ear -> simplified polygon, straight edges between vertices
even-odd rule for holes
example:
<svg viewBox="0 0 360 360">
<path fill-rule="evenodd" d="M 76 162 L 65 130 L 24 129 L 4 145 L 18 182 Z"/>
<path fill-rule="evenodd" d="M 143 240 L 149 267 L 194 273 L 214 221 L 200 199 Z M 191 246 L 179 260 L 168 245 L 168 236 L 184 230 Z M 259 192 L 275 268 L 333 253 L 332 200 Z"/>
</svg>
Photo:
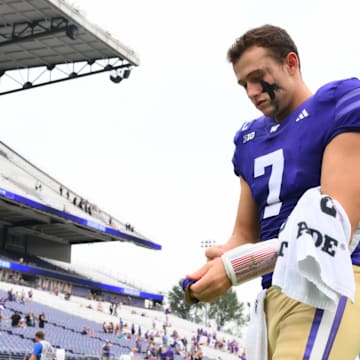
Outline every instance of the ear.
<svg viewBox="0 0 360 360">
<path fill-rule="evenodd" d="M 299 71 L 299 69 L 300 65 L 298 56 L 294 52 L 290 52 L 286 57 L 285 63 L 290 74 L 292 75 Z"/>
</svg>

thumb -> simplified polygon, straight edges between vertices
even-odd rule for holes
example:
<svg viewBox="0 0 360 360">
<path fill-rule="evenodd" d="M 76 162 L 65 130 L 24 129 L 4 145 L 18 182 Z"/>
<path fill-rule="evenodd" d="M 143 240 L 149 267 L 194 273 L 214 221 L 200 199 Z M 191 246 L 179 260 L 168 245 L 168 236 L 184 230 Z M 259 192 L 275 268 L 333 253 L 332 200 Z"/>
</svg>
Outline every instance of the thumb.
<svg viewBox="0 0 360 360">
<path fill-rule="evenodd" d="M 215 247 L 208 248 L 205 253 L 205 257 L 206 256 L 208 260 L 211 260 L 216 258 L 222 256 L 225 251 L 227 251 L 222 247 L 224 246 L 213 246 Z"/>
</svg>

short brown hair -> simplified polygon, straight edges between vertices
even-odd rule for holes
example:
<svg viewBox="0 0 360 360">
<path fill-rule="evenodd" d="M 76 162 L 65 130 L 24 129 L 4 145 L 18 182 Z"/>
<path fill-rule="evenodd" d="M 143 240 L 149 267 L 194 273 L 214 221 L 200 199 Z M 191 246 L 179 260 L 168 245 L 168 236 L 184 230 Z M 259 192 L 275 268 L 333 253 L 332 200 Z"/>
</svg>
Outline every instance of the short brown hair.
<svg viewBox="0 0 360 360">
<path fill-rule="evenodd" d="M 242 55 L 244 51 L 253 46 L 257 46 L 269 49 L 271 56 L 280 63 L 282 63 L 284 59 L 290 52 L 295 52 L 299 59 L 298 49 L 296 45 L 288 33 L 283 29 L 279 27 L 267 24 L 260 27 L 255 28 L 248 31 L 235 41 L 228 51 L 227 56 L 228 61 L 234 65 Z M 300 58 L 299 60 L 299 68 L 300 66 Z"/>
<path fill-rule="evenodd" d="M 44 332 L 40 330 L 35 333 L 35 337 L 40 338 L 38 339 L 44 340 L 45 336 Z"/>
</svg>

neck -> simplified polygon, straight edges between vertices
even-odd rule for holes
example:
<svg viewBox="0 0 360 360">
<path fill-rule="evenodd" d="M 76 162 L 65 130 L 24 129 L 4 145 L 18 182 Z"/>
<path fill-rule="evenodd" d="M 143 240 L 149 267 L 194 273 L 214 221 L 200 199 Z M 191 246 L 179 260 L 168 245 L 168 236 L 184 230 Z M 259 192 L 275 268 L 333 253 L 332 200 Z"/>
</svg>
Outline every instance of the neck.
<svg viewBox="0 0 360 360">
<path fill-rule="evenodd" d="M 309 98 L 313 95 L 313 94 L 307 86 L 303 83 L 302 82 L 302 87 L 294 100 L 294 106 L 292 110 L 292 111 L 294 110 Z"/>
<path fill-rule="evenodd" d="M 289 104 L 284 111 L 280 112 L 275 116 L 275 121 L 280 122 L 286 117 L 290 114 L 298 107 L 313 95 L 309 88 L 305 85 L 305 83 L 301 81 L 297 86 L 296 88 L 296 92 L 293 97 L 290 101 Z"/>
</svg>

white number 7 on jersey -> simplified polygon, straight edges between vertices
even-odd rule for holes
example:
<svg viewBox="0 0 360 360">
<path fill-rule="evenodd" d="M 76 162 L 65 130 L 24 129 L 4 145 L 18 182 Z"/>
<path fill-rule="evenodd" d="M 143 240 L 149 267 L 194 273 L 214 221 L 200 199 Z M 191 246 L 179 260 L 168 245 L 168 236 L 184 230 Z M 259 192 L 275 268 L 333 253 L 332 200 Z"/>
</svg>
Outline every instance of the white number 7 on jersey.
<svg viewBox="0 0 360 360">
<path fill-rule="evenodd" d="M 268 183 L 268 189 L 269 191 L 267 199 L 267 205 L 264 210 L 263 218 L 266 218 L 278 215 L 280 211 L 282 203 L 279 198 L 280 194 L 282 178 L 284 167 L 284 160 L 283 151 L 284 150 L 280 149 L 265 155 L 259 157 L 255 159 L 254 166 L 254 178 L 265 175 L 265 167 L 272 166 L 271 172 Z"/>
</svg>

